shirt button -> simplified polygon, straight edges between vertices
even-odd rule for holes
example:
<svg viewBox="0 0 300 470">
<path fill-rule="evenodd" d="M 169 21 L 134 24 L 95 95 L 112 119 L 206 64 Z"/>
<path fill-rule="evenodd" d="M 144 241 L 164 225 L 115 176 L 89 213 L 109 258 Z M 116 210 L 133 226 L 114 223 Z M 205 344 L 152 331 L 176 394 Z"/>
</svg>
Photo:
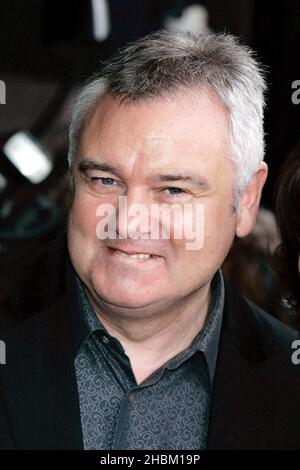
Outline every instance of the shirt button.
<svg viewBox="0 0 300 470">
<path fill-rule="evenodd" d="M 110 342 L 108 338 L 106 336 L 102 336 L 102 341 L 104 344 L 108 344 Z"/>
<path fill-rule="evenodd" d="M 129 403 L 133 403 L 135 401 L 135 397 L 133 393 L 130 393 L 128 397 L 128 399 Z"/>
</svg>

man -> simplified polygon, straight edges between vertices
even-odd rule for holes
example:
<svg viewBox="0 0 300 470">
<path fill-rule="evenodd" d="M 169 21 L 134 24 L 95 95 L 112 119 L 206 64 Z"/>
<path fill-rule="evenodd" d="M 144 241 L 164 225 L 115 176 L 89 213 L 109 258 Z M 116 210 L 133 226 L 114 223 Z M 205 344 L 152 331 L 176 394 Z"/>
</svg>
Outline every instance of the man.
<svg viewBox="0 0 300 470">
<path fill-rule="evenodd" d="M 245 237 L 253 227 L 267 171 L 263 158 L 263 106 L 264 80 L 258 64 L 250 51 L 230 35 L 192 35 L 163 32 L 150 35 L 121 51 L 83 89 L 76 102 L 70 129 L 69 161 L 72 180 L 72 199 L 66 237 L 29 256 L 3 256 L 2 322 L 8 324 L 0 335 L 6 346 L 7 362 L 1 369 L 1 447 L 9 449 L 235 449 L 294 448 L 300 446 L 300 437 L 297 429 L 300 416 L 298 401 L 300 384 L 290 359 L 294 333 L 243 298 L 225 283 L 220 269 L 235 236 Z"/>
</svg>

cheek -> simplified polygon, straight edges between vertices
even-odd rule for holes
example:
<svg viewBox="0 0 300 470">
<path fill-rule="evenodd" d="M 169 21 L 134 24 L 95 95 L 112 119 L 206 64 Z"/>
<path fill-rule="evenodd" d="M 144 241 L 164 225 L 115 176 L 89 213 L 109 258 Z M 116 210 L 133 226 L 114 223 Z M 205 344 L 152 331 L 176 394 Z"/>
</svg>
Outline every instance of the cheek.
<svg viewBox="0 0 300 470">
<path fill-rule="evenodd" d="M 96 234 L 97 217 L 96 215 L 97 205 L 94 201 L 90 201 L 89 198 L 85 198 L 82 196 L 78 197 L 75 197 L 69 214 L 69 229 L 80 233 L 83 235 L 89 235 Z"/>
<path fill-rule="evenodd" d="M 95 250 L 96 242 L 96 225 L 97 221 L 96 216 L 96 209 L 97 205 L 81 194 L 80 197 L 75 197 L 69 213 L 68 224 L 68 243 L 70 256 L 73 264 L 77 272 L 81 278 L 88 282 L 88 273 L 90 272 Z"/>
<path fill-rule="evenodd" d="M 234 214 L 229 203 L 225 207 L 223 204 L 211 209 L 211 212 L 206 215 L 205 224 L 205 239 L 211 250 L 215 250 L 217 254 L 218 253 L 223 253 L 228 251 L 232 243 L 235 236 L 236 224 L 236 214 Z"/>
<path fill-rule="evenodd" d="M 197 223 L 194 223 L 193 230 L 194 237 L 188 239 L 182 240 L 180 245 L 176 245 L 178 249 L 184 250 L 183 254 L 186 261 L 190 267 L 195 266 L 196 270 L 200 266 L 204 267 L 204 263 L 207 267 L 214 266 L 217 268 L 222 264 L 229 250 L 235 236 L 236 220 L 236 216 L 232 211 L 229 203 L 225 207 L 224 204 L 206 204 L 203 208 L 202 213 L 199 212 Z"/>
<path fill-rule="evenodd" d="M 171 212 L 171 217 L 167 216 L 165 218 L 165 222 L 162 223 L 163 230 L 166 234 L 169 233 L 173 244 L 176 248 L 176 251 L 182 251 L 183 247 L 189 250 L 193 249 L 196 250 L 201 248 L 203 243 L 204 227 L 204 205 L 199 203 L 200 204 L 183 204 L 173 212 Z"/>
<path fill-rule="evenodd" d="M 232 242 L 235 235 L 236 221 L 236 216 L 233 212 L 230 204 L 231 198 L 226 194 L 222 200 L 212 201 L 208 201 L 205 203 L 200 203 L 186 211 L 182 211 L 184 216 L 177 218 L 177 223 L 172 223 L 171 232 L 172 243 L 177 254 L 191 251 L 196 255 L 201 257 L 201 252 L 216 252 L 216 254 L 227 250 Z M 224 199 L 228 201 L 228 205 L 224 205 Z"/>
</svg>

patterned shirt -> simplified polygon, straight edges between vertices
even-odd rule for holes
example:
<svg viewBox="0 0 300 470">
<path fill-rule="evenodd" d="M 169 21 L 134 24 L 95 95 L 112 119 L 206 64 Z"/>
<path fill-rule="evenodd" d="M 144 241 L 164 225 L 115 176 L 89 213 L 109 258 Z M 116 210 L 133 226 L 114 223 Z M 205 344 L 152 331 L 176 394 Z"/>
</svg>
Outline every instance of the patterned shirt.
<svg viewBox="0 0 300 470">
<path fill-rule="evenodd" d="M 138 385 L 133 372 L 130 361 L 119 340 L 109 334 L 94 311 L 87 297 L 82 283 L 77 276 L 75 280 L 78 294 L 78 313 L 79 321 L 77 327 L 75 366 L 79 399 L 84 449 L 105 450 L 121 449 L 166 450 L 200 450 L 206 448 L 211 392 L 216 362 L 224 304 L 224 283 L 222 274 L 220 269 L 214 277 L 212 284 L 212 298 L 204 326 L 187 348 L 168 361 Z"/>
</svg>

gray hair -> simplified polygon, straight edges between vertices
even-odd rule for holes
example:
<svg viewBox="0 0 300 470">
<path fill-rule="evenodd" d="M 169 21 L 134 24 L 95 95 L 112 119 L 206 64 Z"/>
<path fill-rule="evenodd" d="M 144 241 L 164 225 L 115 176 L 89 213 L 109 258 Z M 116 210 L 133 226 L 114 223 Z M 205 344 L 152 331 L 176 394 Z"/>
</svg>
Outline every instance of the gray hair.
<svg viewBox="0 0 300 470">
<path fill-rule="evenodd" d="M 117 52 L 115 56 L 104 64 L 101 71 L 90 79 L 82 89 L 75 103 L 69 131 L 69 164 L 72 169 L 80 138 L 86 121 L 96 108 L 101 98 L 108 95 L 122 102 L 137 102 L 157 97 L 168 96 L 180 89 L 193 87 L 212 90 L 228 110 L 230 129 L 230 146 L 228 155 L 235 163 L 237 167 L 236 189 L 240 195 L 249 183 L 264 157 L 264 141 L 263 122 L 264 94 L 266 88 L 263 69 L 252 50 L 239 42 L 237 38 L 229 34 L 212 34 L 206 33 L 194 34 L 161 30 L 145 37 Z"/>
</svg>

